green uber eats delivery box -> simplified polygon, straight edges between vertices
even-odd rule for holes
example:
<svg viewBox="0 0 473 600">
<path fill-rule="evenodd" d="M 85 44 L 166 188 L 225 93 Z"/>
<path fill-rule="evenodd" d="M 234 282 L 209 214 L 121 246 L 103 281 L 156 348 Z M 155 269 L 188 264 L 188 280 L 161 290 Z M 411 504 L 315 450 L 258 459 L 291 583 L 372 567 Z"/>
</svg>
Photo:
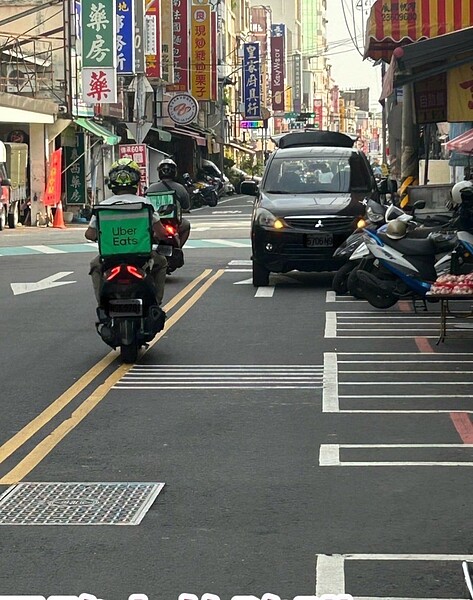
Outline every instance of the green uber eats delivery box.
<svg viewBox="0 0 473 600">
<path fill-rule="evenodd" d="M 176 195 L 174 190 L 170 190 L 168 191 L 163 191 L 147 193 L 146 196 L 148 200 L 152 203 L 155 209 L 159 214 L 160 218 L 165 219 L 171 219 L 180 221 L 181 217 L 180 205 L 176 199 Z"/>
<path fill-rule="evenodd" d="M 152 250 L 153 239 L 152 224 L 153 207 L 148 204 L 140 203 L 133 204 L 129 203 L 97 206 L 94 210 L 97 217 L 98 243 L 100 256 L 105 257 L 120 255 L 149 255 Z"/>
</svg>

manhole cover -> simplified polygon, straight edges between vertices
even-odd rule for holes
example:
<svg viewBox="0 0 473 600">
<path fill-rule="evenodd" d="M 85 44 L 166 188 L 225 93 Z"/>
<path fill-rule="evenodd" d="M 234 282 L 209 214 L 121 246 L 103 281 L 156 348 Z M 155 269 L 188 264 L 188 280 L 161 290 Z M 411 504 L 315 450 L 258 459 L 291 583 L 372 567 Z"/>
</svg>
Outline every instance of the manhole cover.
<svg viewBox="0 0 473 600">
<path fill-rule="evenodd" d="M 138 525 L 164 486 L 163 483 L 30 483 L 20 483 L 10 487 L 0 498 L 0 525 Z"/>
</svg>

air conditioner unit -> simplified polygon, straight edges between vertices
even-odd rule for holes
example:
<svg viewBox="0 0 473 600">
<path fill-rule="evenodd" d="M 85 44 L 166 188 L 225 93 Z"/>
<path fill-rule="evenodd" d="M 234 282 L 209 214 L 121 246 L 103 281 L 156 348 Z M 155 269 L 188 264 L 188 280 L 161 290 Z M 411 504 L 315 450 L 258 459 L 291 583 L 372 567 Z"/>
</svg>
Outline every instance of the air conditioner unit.
<svg viewBox="0 0 473 600">
<path fill-rule="evenodd" d="M 35 89 L 35 74 L 33 73 L 23 71 L 15 68 L 16 69 L 10 69 L 7 76 L 7 92 L 17 93 L 24 92 L 33 92 Z"/>
</svg>

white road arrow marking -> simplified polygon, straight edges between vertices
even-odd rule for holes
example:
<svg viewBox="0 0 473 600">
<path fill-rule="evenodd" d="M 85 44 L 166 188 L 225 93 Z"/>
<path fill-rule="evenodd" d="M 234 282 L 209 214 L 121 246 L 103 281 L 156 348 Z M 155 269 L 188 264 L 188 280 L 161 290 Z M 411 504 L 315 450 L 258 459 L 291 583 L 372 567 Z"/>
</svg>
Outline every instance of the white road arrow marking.
<svg viewBox="0 0 473 600">
<path fill-rule="evenodd" d="M 18 295 L 42 290 L 54 287 L 62 286 L 67 284 L 76 283 L 76 281 L 56 281 L 71 274 L 74 272 L 60 272 L 36 282 L 24 283 L 11 283 L 11 288 L 14 295 Z"/>
<path fill-rule="evenodd" d="M 252 284 L 252 278 L 250 278 L 248 279 L 236 282 L 234 282 L 234 285 L 251 284 Z"/>
</svg>

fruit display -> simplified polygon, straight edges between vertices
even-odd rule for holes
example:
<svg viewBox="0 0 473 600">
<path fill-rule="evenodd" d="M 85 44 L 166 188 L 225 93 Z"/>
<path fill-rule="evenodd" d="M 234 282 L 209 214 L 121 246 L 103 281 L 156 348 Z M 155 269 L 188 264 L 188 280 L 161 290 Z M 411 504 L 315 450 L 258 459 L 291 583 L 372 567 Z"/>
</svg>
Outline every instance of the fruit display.
<svg viewBox="0 0 473 600">
<path fill-rule="evenodd" d="M 439 276 L 430 288 L 430 294 L 445 295 L 473 295 L 473 273 L 458 275 L 452 275 L 448 274 Z"/>
</svg>

